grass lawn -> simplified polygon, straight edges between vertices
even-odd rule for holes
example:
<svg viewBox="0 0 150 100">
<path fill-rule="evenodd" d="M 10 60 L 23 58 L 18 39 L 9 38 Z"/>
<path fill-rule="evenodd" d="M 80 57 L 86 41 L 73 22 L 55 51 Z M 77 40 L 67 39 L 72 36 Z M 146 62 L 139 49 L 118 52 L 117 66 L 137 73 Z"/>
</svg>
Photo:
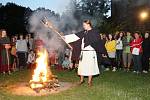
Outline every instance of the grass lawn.
<svg viewBox="0 0 150 100">
<path fill-rule="evenodd" d="M 80 86 L 73 87 L 65 91 L 61 92 L 57 94 L 53 94 L 46 96 L 37 96 L 39 97 L 33 96 L 21 96 L 13 95 L 9 92 L 8 91 L 6 87 L 13 84 L 20 82 L 27 82 L 31 79 L 32 73 L 30 70 L 24 70 L 26 71 L 14 72 L 13 74 L 9 75 L 0 75 L 0 100 L 150 100 L 150 73 L 146 74 L 142 74 L 138 75 L 134 73 L 130 72 L 116 71 L 118 72 L 110 72 L 112 71 L 105 72 L 99 76 L 94 77 L 93 84 L 93 86 L 92 87 L 88 87 L 87 82 L 87 78 L 85 78 L 86 83 Z M 57 71 L 53 69 L 53 74 L 57 75 L 59 80 L 59 81 L 63 81 L 76 83 L 76 82 L 80 80 L 75 71 Z"/>
</svg>

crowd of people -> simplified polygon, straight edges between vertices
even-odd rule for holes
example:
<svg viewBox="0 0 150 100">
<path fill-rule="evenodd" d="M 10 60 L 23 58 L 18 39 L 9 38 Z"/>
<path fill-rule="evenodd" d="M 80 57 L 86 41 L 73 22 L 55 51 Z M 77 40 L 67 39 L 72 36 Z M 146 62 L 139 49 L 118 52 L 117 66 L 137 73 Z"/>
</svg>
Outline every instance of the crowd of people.
<svg viewBox="0 0 150 100">
<path fill-rule="evenodd" d="M 98 38 L 100 39 L 101 43 L 101 48 L 100 49 L 94 48 L 97 49 L 96 54 L 97 61 L 100 72 L 104 66 L 105 70 L 106 71 L 111 70 L 114 72 L 118 70 L 131 71 L 135 73 L 148 73 L 149 71 L 150 49 L 150 35 L 148 31 L 143 34 L 136 32 L 133 33 L 121 31 L 119 32 L 114 33 L 116 34 L 99 34 Z M 36 57 L 35 48 L 35 41 L 31 36 L 31 34 L 26 34 L 28 35 L 24 36 L 21 34 L 19 36 L 15 35 L 15 36 L 8 37 L 7 34 L 6 30 L 2 29 L 1 28 L 0 35 L 0 73 L 9 73 L 9 74 L 13 71 L 20 70 L 28 68 L 30 69 L 33 64 L 34 66 Z M 79 57 L 72 57 L 72 64 L 69 58 L 69 51 L 67 48 L 64 54 L 65 54 L 63 60 L 61 64 L 62 69 L 72 69 L 76 67 L 80 66 L 81 53 L 84 54 L 85 52 L 78 53 Z M 58 58 L 56 53 L 55 51 L 52 55 L 52 52 L 50 56 L 51 62 L 50 60 L 51 65 L 55 65 L 59 63 L 57 62 Z M 71 56 L 75 56 L 77 53 L 76 47 L 80 47 L 71 44 L 73 47 L 73 52 L 75 52 L 76 53 Z M 86 41 L 88 45 L 89 43 L 96 40 L 92 39 L 88 41 L 84 40 L 85 41 Z M 93 51 L 93 50 L 90 46 L 89 49 L 91 49 L 87 51 Z M 82 44 L 80 48 L 78 49 L 83 49 Z M 89 61 L 85 63 L 89 65 Z M 94 72 L 99 73 L 99 70 Z M 83 80 L 84 79 L 81 79 L 81 84 Z M 96 39 L 98 39 L 96 37 L 92 37 Z M 80 39 L 81 41 L 79 42 L 84 42 Z M 89 54 L 89 53 L 84 55 L 84 56 Z M 88 50 L 84 50 L 82 51 L 86 51 Z M 97 51 L 100 50 L 101 52 Z"/>
<path fill-rule="evenodd" d="M 117 32 L 117 33 L 113 35 L 112 34 L 104 35 L 106 34 L 101 34 L 101 38 L 104 42 L 105 46 L 110 62 L 109 64 L 108 61 L 102 65 L 104 65 L 106 69 L 104 70 L 108 70 L 112 69 L 112 71 L 116 71 L 117 70 L 122 69 L 126 71 L 132 71 L 138 73 L 148 73 L 149 69 L 150 52 L 150 39 L 149 32 L 144 32 L 146 33 L 142 34 L 138 32 L 130 33 L 131 32 L 126 32 L 120 31 L 122 32 Z"/>
<path fill-rule="evenodd" d="M 27 64 L 34 62 L 30 55 L 33 53 L 34 53 L 33 48 L 33 38 L 31 38 L 31 34 L 28 34 L 24 37 L 21 33 L 18 37 L 17 35 L 9 37 L 8 35 L 7 37 L 7 33 L 5 29 L 1 29 L 0 32 L 0 73 L 4 73 L 3 74 L 7 73 L 12 74 L 10 73 L 17 70 L 21 70 L 27 68 L 28 66 Z M 35 58 L 34 59 L 35 61 Z"/>
<path fill-rule="evenodd" d="M 17 34 L 13 36 L 8 36 L 6 31 L 5 29 L 1 29 L 0 32 L 0 73 L 6 74 L 6 73 L 10 74 L 15 71 L 18 71 L 26 69 L 34 69 L 36 66 L 36 62 L 37 54 L 38 50 L 39 50 L 44 47 L 44 42 L 40 39 L 39 38 L 35 39 L 33 38 L 32 34 L 27 34 L 25 35 L 21 34 L 17 35 Z M 60 68 L 57 68 L 62 70 L 69 69 L 71 68 L 71 62 L 69 58 L 69 56 L 70 50 L 66 48 L 66 50 L 64 50 L 63 56 L 58 58 L 58 56 L 57 51 L 48 51 L 49 57 L 49 65 L 53 66 L 57 66 L 56 65 Z"/>
</svg>

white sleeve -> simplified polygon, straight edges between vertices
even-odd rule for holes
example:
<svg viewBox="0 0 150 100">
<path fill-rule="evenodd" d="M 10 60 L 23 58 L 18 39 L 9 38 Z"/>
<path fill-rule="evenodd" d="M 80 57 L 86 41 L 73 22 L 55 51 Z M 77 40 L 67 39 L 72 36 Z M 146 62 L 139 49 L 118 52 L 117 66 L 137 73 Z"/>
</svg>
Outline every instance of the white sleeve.
<svg viewBox="0 0 150 100">
<path fill-rule="evenodd" d="M 31 55 L 29 54 L 28 56 L 27 63 L 30 63 L 31 59 L 30 58 Z"/>
<path fill-rule="evenodd" d="M 18 52 L 18 43 L 19 41 L 17 39 L 16 44 L 16 48 Z"/>
<path fill-rule="evenodd" d="M 77 35 L 73 34 L 68 34 L 70 35 L 65 35 L 64 37 L 66 42 L 69 43 L 76 41 L 80 39 Z"/>
</svg>

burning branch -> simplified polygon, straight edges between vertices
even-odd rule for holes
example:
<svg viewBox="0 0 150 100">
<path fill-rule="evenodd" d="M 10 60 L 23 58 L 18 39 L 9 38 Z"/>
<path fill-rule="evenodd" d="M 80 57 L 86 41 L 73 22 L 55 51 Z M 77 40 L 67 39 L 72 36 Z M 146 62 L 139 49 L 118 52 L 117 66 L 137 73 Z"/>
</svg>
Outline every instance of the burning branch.
<svg viewBox="0 0 150 100">
<path fill-rule="evenodd" d="M 67 45 L 71 50 L 69 59 L 71 62 L 72 50 L 73 50 L 72 46 L 65 41 L 61 34 L 65 35 L 63 33 L 59 33 L 59 31 L 55 28 L 57 27 L 54 27 L 51 21 L 50 21 L 45 17 L 44 16 L 44 20 L 40 21 L 45 25 L 43 26 L 50 28 L 53 32 L 57 33 L 60 37 Z"/>
</svg>

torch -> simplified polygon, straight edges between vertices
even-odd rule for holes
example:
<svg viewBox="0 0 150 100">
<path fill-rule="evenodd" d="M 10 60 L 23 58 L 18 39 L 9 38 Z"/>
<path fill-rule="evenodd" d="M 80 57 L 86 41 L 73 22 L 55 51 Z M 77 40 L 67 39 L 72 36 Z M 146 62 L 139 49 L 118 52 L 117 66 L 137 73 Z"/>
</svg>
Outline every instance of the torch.
<svg viewBox="0 0 150 100">
<path fill-rule="evenodd" d="M 71 50 L 70 54 L 69 59 L 71 62 L 72 50 L 73 50 L 72 46 L 65 41 L 61 34 L 63 34 L 64 35 L 61 31 L 61 33 L 56 29 L 56 26 L 55 28 L 51 21 L 49 21 L 45 16 L 43 21 L 42 19 L 41 21 L 44 25 L 45 26 L 49 28 L 54 32 L 58 34 L 58 35 L 67 45 L 70 49 Z"/>
</svg>

